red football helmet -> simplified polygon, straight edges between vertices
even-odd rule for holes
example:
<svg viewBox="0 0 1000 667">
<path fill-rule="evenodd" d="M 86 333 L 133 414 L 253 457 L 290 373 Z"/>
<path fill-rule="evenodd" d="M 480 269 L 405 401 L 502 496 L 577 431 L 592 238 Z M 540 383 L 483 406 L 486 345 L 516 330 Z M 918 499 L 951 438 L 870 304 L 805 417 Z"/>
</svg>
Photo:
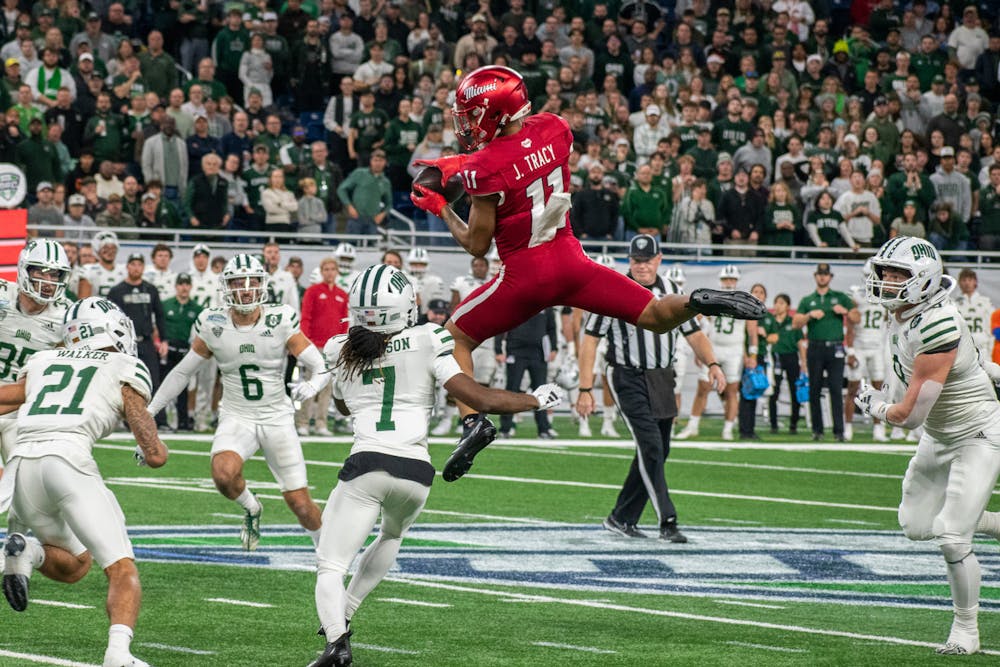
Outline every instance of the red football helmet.
<svg viewBox="0 0 1000 667">
<path fill-rule="evenodd" d="M 453 110 L 456 135 L 464 150 L 470 151 L 478 149 L 495 138 L 505 125 L 528 115 L 531 109 L 528 93 L 522 77 L 512 69 L 500 66 L 486 66 L 475 70 L 465 77 L 457 88 Z"/>
</svg>

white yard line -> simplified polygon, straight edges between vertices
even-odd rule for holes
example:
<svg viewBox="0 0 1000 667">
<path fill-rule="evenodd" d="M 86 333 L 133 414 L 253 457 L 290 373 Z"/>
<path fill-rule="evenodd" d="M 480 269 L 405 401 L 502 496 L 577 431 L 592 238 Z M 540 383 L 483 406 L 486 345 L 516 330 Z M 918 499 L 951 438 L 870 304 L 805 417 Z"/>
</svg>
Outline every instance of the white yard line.
<svg viewBox="0 0 1000 667">
<path fill-rule="evenodd" d="M 385 580 L 417 586 L 458 592 L 475 593 L 503 598 L 522 598 L 604 610 L 643 614 L 652 616 L 673 618 L 700 622 L 768 629 L 812 635 L 826 636 L 899 645 L 932 648 L 939 647 L 938 643 L 913 640 L 898 637 L 877 635 L 802 626 L 772 623 L 762 621 L 704 615 L 616 604 L 600 603 L 584 600 L 525 594 L 464 586 L 408 577 L 392 576 Z M 981 650 L 982 654 L 1000 656 L 1000 650 Z"/>
<path fill-rule="evenodd" d="M 173 652 L 192 655 L 201 655 L 205 656 L 210 655 L 216 655 L 216 651 L 201 650 L 178 646 L 174 646 L 160 643 L 144 642 L 138 644 L 139 646 Z"/>
<path fill-rule="evenodd" d="M 715 599 L 713 601 L 719 604 L 757 608 L 782 610 L 785 609 L 785 606 L 745 602 L 734 600 Z"/>
<path fill-rule="evenodd" d="M 740 520 L 724 518 L 708 518 L 707 521 L 732 524 L 752 526 L 760 526 L 764 524 L 762 522 L 747 520 Z"/>
<path fill-rule="evenodd" d="M 870 526 L 877 526 L 882 524 L 875 522 L 871 522 L 859 520 L 831 519 L 825 519 L 826 522 L 841 524 L 853 525 Z"/>
<path fill-rule="evenodd" d="M 204 601 L 237 606 L 241 606 L 255 608 L 274 608 L 275 605 L 264 603 L 255 602 L 224 598 L 205 598 Z"/>
<path fill-rule="evenodd" d="M 210 516 L 221 518 L 236 519 L 240 520 L 244 519 L 244 515 L 237 514 L 219 513 L 211 513 Z"/>
<path fill-rule="evenodd" d="M 804 649 L 796 649 L 785 647 L 773 646 L 743 642 L 733 641 L 728 641 L 724 643 L 733 646 L 765 650 L 790 653 L 807 653 L 808 651 Z"/>
<path fill-rule="evenodd" d="M 387 653 L 407 655 L 420 655 L 419 651 L 382 646 L 363 643 L 352 642 L 352 648 L 359 648 L 376 651 Z"/>
<path fill-rule="evenodd" d="M 84 663 L 48 656 L 10 651 L 4 650 L 0 650 L 0 657 L 13 658 L 33 663 L 51 665 L 59 667 L 98 667 L 100 666 L 88 663 Z"/>
<path fill-rule="evenodd" d="M 602 649 L 594 647 L 580 646 L 559 643 L 539 641 L 531 642 L 532 645 L 541 647 L 554 648 L 578 651 L 597 654 L 617 654 L 617 651 Z"/>
<path fill-rule="evenodd" d="M 494 515 L 469 513 L 443 510 L 434 510 L 424 509 L 420 514 L 433 514 L 447 516 L 464 517 L 489 520 L 538 525 L 569 525 L 564 523 L 524 517 L 511 517 Z"/>
<path fill-rule="evenodd" d="M 59 601 L 39 599 L 31 599 L 31 604 L 38 604 L 43 606 L 47 606 L 71 609 L 84 610 L 91 610 L 97 608 L 94 606 L 77 604 Z"/>
<path fill-rule="evenodd" d="M 377 598 L 377 601 L 414 606 L 434 608 L 451 608 L 452 604 L 442 603 L 436 603 L 423 601 L 398 598 Z"/>
</svg>

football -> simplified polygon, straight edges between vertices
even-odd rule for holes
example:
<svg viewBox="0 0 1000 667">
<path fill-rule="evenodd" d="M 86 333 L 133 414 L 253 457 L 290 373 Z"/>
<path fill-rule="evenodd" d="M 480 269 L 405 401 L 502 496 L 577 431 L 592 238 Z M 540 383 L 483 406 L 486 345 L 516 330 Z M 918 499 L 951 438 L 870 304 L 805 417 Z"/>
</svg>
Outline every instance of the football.
<svg viewBox="0 0 1000 667">
<path fill-rule="evenodd" d="M 453 203 L 459 199 L 466 193 L 460 176 L 456 174 L 447 181 L 447 186 L 442 188 L 441 184 L 442 172 L 438 167 L 432 166 L 427 166 L 417 174 L 413 182 L 442 195 L 449 204 Z"/>
</svg>

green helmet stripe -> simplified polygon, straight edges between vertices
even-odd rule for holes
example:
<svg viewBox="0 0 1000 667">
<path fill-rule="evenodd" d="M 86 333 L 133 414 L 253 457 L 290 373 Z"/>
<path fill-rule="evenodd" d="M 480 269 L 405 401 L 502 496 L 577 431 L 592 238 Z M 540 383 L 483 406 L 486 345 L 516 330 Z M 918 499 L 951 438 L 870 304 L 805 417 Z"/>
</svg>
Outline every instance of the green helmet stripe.
<svg viewBox="0 0 1000 667">
<path fill-rule="evenodd" d="M 382 275 L 388 267 L 388 265 L 383 265 L 376 271 L 371 290 L 371 306 L 378 306 L 378 289 Z"/>
<path fill-rule="evenodd" d="M 365 299 L 367 283 L 375 267 L 374 266 L 368 268 L 361 277 L 362 280 L 359 295 L 359 306 L 364 308 L 365 304 Z"/>
</svg>

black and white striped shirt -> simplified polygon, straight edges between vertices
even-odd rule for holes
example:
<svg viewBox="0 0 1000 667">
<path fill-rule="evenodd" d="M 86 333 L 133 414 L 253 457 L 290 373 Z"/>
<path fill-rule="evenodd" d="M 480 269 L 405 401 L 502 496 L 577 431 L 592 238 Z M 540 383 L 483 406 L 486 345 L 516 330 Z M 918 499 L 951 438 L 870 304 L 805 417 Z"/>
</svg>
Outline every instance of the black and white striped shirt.
<svg viewBox="0 0 1000 667">
<path fill-rule="evenodd" d="M 622 320 L 596 314 L 590 314 L 585 329 L 585 334 L 597 337 L 606 337 L 608 341 L 606 360 L 610 365 L 641 369 L 665 368 L 673 363 L 678 332 L 686 336 L 700 331 L 694 319 L 688 321 L 676 329 L 664 334 L 657 334 L 651 331 L 637 327 Z M 657 276 L 656 283 L 649 289 L 658 297 L 667 294 L 683 294 L 683 290 L 673 281 Z"/>
</svg>

